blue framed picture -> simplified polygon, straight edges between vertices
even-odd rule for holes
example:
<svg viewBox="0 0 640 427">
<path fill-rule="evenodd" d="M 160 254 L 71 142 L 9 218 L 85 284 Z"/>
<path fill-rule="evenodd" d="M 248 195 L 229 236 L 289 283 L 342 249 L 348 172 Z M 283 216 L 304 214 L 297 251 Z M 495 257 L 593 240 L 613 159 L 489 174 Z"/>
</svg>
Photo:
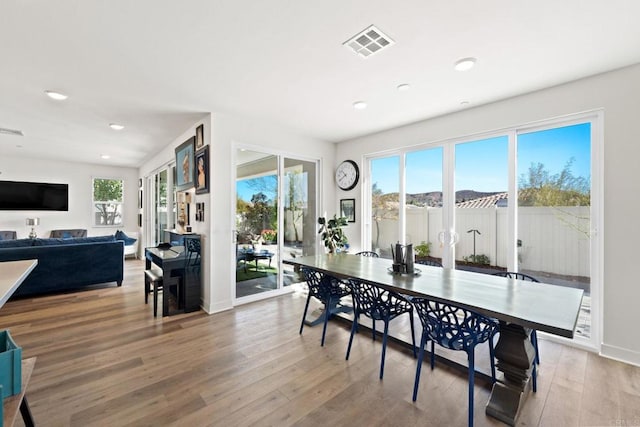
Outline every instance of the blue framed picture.
<svg viewBox="0 0 640 427">
<path fill-rule="evenodd" d="M 175 181 L 177 190 L 180 191 L 186 190 L 194 186 L 195 168 L 194 145 L 195 141 L 195 137 L 191 137 L 175 149 L 176 167 Z"/>
</svg>

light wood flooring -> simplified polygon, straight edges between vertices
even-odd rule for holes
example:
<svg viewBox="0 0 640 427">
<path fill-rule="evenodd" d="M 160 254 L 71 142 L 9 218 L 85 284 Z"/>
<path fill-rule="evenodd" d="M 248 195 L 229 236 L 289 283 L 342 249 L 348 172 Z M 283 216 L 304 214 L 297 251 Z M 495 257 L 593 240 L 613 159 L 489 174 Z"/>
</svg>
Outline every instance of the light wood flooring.
<svg viewBox="0 0 640 427">
<path fill-rule="evenodd" d="M 380 341 L 373 342 L 368 334 L 360 334 L 355 340 L 349 362 L 344 360 L 349 334 L 347 323 L 333 320 L 328 327 L 325 347 L 320 347 L 321 327 L 305 327 L 303 335 L 297 334 L 306 296 L 300 292 L 243 306 L 210 316 L 203 312 L 153 319 L 152 304 L 143 304 L 143 261 L 127 260 L 125 284 L 75 293 L 10 301 L 0 310 L 0 322 L 23 348 L 23 358 L 37 356 L 36 367 L 27 394 L 37 426 L 279 426 L 465 426 L 467 418 L 467 374 L 438 363 L 434 372 L 424 366 L 417 403 L 411 400 L 416 361 L 408 350 L 392 343 L 388 349 L 384 381 L 378 381 Z M 525 426 L 618 426 L 640 425 L 640 369 L 583 351 L 540 339 L 541 363 L 537 394 L 531 394 L 518 425 Z M 490 390 L 479 380 L 475 390 L 475 422 L 478 427 L 503 425 L 483 413 Z"/>
</svg>

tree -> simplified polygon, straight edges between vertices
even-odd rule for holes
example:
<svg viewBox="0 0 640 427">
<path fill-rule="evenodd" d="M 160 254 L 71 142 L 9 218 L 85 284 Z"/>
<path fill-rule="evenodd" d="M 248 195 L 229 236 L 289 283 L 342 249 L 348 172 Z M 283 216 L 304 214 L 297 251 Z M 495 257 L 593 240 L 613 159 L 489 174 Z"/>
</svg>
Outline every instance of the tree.
<svg viewBox="0 0 640 427">
<path fill-rule="evenodd" d="M 521 174 L 519 181 L 519 188 L 518 200 L 519 206 L 590 206 L 590 179 L 583 177 L 577 177 L 572 174 L 571 169 L 575 158 L 571 158 L 565 165 L 563 169 L 560 173 L 552 175 L 547 171 L 542 163 L 532 163 L 527 174 Z"/>
<path fill-rule="evenodd" d="M 291 212 L 291 219 L 294 232 L 294 239 L 297 243 L 301 240 L 299 235 L 298 222 L 304 217 L 304 208 L 306 204 L 305 198 L 306 194 L 303 185 L 302 172 L 298 170 L 290 170 L 285 173 L 288 185 L 288 190 L 287 194 L 288 198 L 288 203 L 285 209 Z"/>
<path fill-rule="evenodd" d="M 552 175 L 547 171 L 542 163 L 532 163 L 527 174 L 520 175 L 518 201 L 519 206 L 541 206 L 555 209 L 557 218 L 571 228 L 589 237 L 589 218 L 579 216 L 560 207 L 590 206 L 590 181 L 589 177 L 574 176 L 571 170 L 574 160 L 573 156 L 567 162 L 560 173 Z"/>
<path fill-rule="evenodd" d="M 123 181 L 118 179 L 101 179 L 97 178 L 93 180 L 93 193 L 94 205 L 99 214 L 101 219 L 99 225 L 113 225 L 121 223 L 121 208 L 123 192 Z"/>
</svg>

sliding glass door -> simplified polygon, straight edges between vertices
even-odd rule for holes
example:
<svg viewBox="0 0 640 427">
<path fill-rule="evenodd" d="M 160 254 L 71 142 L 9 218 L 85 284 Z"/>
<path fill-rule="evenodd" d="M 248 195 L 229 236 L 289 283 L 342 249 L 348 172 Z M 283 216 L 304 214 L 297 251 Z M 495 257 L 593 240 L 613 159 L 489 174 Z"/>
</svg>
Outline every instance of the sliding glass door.
<svg viewBox="0 0 640 427">
<path fill-rule="evenodd" d="M 427 254 L 445 267 L 491 274 L 502 271 L 517 271 L 531 275 L 542 282 L 584 289 L 585 295 L 575 338 L 597 348 L 598 334 L 593 332 L 598 323 L 593 320 L 594 313 L 599 313 L 601 273 L 601 238 L 597 232 L 602 221 L 596 202 L 603 196 L 596 191 L 602 182 L 596 160 L 602 140 L 598 132 L 600 117 L 596 114 L 586 114 L 571 119 L 551 121 L 547 124 L 508 129 L 501 133 L 472 139 L 446 141 L 430 146 L 402 150 L 384 157 L 371 157 L 366 166 L 371 183 L 365 204 L 370 210 L 370 222 L 364 225 L 364 247 L 369 246 L 388 258 L 390 243 L 413 243 L 419 257 Z"/>
<path fill-rule="evenodd" d="M 286 287 L 299 281 L 298 273 L 293 268 L 282 263 L 282 259 L 315 254 L 317 208 L 316 207 L 316 162 L 296 159 L 273 154 L 245 149 L 237 149 L 236 154 L 236 196 L 235 215 L 236 243 L 234 248 L 236 268 L 235 295 L 238 301 L 250 301 L 267 296 L 282 290 Z"/>
</svg>

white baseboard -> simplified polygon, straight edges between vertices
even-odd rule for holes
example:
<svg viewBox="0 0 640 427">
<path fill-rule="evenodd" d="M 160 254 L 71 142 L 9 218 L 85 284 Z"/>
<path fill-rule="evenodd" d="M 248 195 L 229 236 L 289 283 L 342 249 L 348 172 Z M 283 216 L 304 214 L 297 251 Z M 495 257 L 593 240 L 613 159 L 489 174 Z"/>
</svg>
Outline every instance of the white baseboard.
<svg viewBox="0 0 640 427">
<path fill-rule="evenodd" d="M 214 304 L 207 304 L 205 301 L 202 306 L 203 310 L 208 314 L 212 314 L 232 309 L 233 307 L 230 300 L 226 302 L 221 302 Z"/>
<path fill-rule="evenodd" d="M 606 344 L 602 344 L 601 351 L 601 356 L 605 357 L 640 367 L 640 352 L 638 352 Z"/>
</svg>

